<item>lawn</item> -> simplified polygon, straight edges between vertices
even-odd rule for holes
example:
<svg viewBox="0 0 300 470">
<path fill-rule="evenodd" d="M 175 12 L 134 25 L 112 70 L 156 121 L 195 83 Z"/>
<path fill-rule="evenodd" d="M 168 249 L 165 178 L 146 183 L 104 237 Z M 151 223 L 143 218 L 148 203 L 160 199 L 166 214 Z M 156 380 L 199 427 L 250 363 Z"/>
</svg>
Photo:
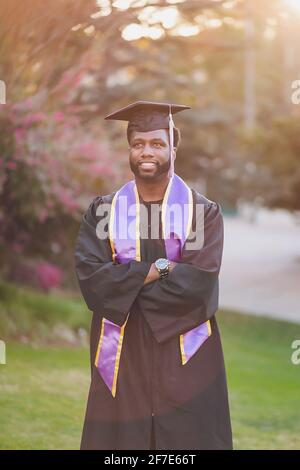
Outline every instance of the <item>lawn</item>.
<svg viewBox="0 0 300 470">
<path fill-rule="evenodd" d="M 219 311 L 217 315 L 221 332 L 227 371 L 234 440 L 234 448 L 239 449 L 300 449 L 299 423 L 300 419 L 300 366 L 293 365 L 291 361 L 292 350 L 291 345 L 295 339 L 300 339 L 300 326 L 288 323 L 225 311 Z M 44 345 L 33 336 L 30 344 L 21 344 L 15 338 L 6 340 L 6 365 L 0 365 L 0 449 L 78 449 L 79 447 L 89 383 L 89 353 L 86 347 L 72 345 L 63 347 L 59 344 L 46 344 L 51 325 L 44 326 L 40 315 L 38 331 L 44 331 Z M 73 299 L 54 299 L 49 296 L 44 297 L 46 311 L 52 303 L 56 310 L 56 319 L 61 325 L 64 320 L 57 312 L 59 308 L 66 316 L 66 323 L 75 329 L 90 322 L 85 319 L 80 320 L 80 316 L 89 315 L 81 303 Z M 34 294 L 30 293 L 31 302 L 21 308 L 35 311 Z M 27 330 L 35 316 L 25 314 Z M 7 311 L 7 299 L 2 304 L 0 314 Z M 73 303 L 77 305 L 74 311 L 74 319 L 68 309 Z M 38 304 L 43 307 L 43 296 L 38 294 Z M 15 326 L 14 333 L 19 329 Z"/>
<path fill-rule="evenodd" d="M 235 449 L 300 449 L 299 423 L 300 419 L 300 365 L 294 365 L 291 361 L 292 350 L 291 345 L 295 339 L 300 339 L 300 325 L 295 325 L 290 323 L 227 312 L 219 312 L 218 317 L 222 334 L 230 397 L 230 402 Z"/>
<path fill-rule="evenodd" d="M 0 365 L 0 449 L 75 449 L 79 447 L 79 443 L 87 396 L 89 378 L 88 359 L 88 349 L 54 348 L 35 348 L 9 343 L 6 350 L 7 365 Z"/>
</svg>

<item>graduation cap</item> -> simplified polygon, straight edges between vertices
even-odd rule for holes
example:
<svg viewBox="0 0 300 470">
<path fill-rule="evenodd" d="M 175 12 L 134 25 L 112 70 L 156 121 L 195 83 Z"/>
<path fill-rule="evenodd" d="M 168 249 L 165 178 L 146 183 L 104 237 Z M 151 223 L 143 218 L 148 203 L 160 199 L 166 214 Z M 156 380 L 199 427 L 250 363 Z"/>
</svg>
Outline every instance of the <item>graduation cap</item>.
<svg viewBox="0 0 300 470">
<path fill-rule="evenodd" d="M 174 164 L 172 156 L 172 151 L 174 143 L 173 140 L 173 132 L 174 124 L 172 115 L 190 108 L 189 106 L 168 103 L 164 103 L 145 101 L 137 101 L 106 116 L 105 120 L 119 120 L 128 121 L 127 134 L 127 138 L 129 143 L 129 138 L 132 131 L 147 132 L 159 129 L 169 129 L 170 153 L 171 164 L 170 167 L 170 175 L 173 175 L 174 171 Z"/>
</svg>

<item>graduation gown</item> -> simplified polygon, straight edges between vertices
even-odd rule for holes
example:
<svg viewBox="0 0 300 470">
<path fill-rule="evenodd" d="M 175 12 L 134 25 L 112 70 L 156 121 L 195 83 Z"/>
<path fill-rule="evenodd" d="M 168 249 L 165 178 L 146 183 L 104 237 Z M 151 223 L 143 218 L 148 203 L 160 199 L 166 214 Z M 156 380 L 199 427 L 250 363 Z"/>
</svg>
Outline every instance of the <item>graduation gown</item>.
<svg viewBox="0 0 300 470">
<path fill-rule="evenodd" d="M 93 312 L 90 339 L 91 381 L 80 449 L 103 449 L 107 450 L 144 449 L 172 450 L 189 449 L 232 449 L 232 437 L 225 369 L 219 330 L 215 316 L 218 306 L 218 276 L 223 252 L 223 222 L 220 204 L 210 201 L 192 188 L 193 203 L 204 204 L 204 244 L 201 250 L 183 250 L 182 259 L 167 277 L 144 285 L 144 281 L 153 262 L 160 257 L 166 257 L 160 222 L 159 239 L 141 239 L 141 261 L 131 261 L 126 264 L 113 264 L 109 239 L 101 240 L 96 236 L 96 226 L 100 219 L 96 214 L 99 204 L 111 202 L 115 193 L 94 198 L 82 219 L 75 250 L 76 273 L 81 291 L 89 309 Z M 103 317 L 121 326 L 129 313 L 126 325 L 119 367 L 116 396 L 113 397 L 94 364 L 101 331 L 101 323 Z M 185 365 L 181 362 L 179 335 L 210 319 L 211 334 Z M 150 217 L 151 202 L 145 202 L 140 199 L 147 209 Z M 194 231 L 196 222 L 194 212 L 192 223 Z M 148 220 L 141 218 L 140 224 L 146 224 Z"/>
</svg>

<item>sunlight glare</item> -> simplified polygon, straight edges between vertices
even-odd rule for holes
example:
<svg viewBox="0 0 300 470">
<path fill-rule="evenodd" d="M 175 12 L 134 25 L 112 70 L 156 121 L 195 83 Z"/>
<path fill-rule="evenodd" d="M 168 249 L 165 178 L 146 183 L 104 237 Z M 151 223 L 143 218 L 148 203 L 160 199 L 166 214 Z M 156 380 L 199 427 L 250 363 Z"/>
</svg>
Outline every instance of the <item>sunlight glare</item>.
<svg viewBox="0 0 300 470">
<path fill-rule="evenodd" d="M 283 0 L 282 3 L 283 7 L 285 7 L 285 6 L 291 10 L 295 12 L 296 10 L 299 14 L 300 12 L 300 0 Z"/>
<path fill-rule="evenodd" d="M 122 36 L 125 40 L 130 41 L 139 39 L 143 37 L 147 37 L 152 39 L 155 40 L 161 38 L 164 34 L 164 30 L 161 28 L 157 26 L 149 27 L 140 25 L 135 23 L 131 23 L 124 28 L 122 32 Z"/>
</svg>

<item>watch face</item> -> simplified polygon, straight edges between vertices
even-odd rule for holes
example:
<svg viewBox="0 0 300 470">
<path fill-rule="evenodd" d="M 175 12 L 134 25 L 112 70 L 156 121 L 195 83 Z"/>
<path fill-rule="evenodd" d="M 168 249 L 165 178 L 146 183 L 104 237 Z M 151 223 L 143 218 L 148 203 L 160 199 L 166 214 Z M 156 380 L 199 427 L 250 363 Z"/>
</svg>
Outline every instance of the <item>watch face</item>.
<svg viewBox="0 0 300 470">
<path fill-rule="evenodd" d="M 161 259 L 156 260 L 155 264 L 158 269 L 162 269 L 163 270 L 167 268 L 168 266 L 168 260 L 163 258 L 159 258 Z"/>
</svg>

